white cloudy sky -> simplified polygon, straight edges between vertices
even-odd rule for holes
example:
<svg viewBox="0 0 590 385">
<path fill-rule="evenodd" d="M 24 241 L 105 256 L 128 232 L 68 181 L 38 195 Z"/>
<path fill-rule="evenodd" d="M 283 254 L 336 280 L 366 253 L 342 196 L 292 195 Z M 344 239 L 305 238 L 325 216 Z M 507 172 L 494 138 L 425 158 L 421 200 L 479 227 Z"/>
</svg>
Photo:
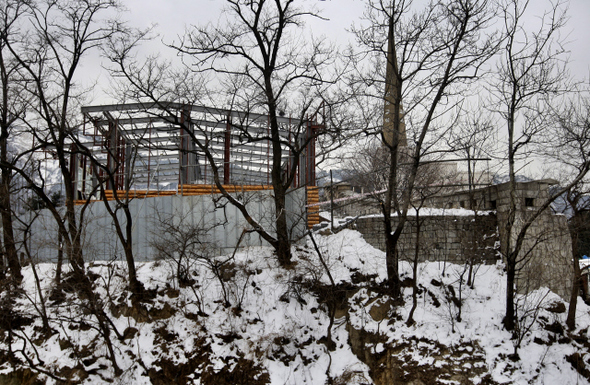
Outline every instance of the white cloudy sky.
<svg viewBox="0 0 590 385">
<path fill-rule="evenodd" d="M 161 36 L 161 40 L 169 43 L 175 40 L 189 25 L 201 25 L 209 22 L 215 23 L 219 20 L 222 7 L 225 3 L 221 0 L 122 0 L 128 11 L 120 15 L 124 19 L 130 21 L 133 26 L 143 28 L 156 24 L 155 31 Z M 364 8 L 364 0 L 301 0 L 320 9 L 322 15 L 329 20 L 311 20 L 306 27 L 310 29 L 315 36 L 323 36 L 344 45 L 349 41 L 354 41 L 353 36 L 346 31 L 353 22 L 358 23 Z M 590 78 L 590 0 L 569 0 L 569 22 L 563 32 L 568 38 L 569 43 L 567 47 L 570 51 L 570 70 L 578 78 Z M 108 86 L 105 73 L 100 71 L 99 62 L 94 58 L 82 70 L 84 77 L 90 81 L 98 79 L 98 86 L 94 91 L 92 104 L 110 102 L 103 92 Z M 529 11 L 531 23 L 536 22 L 532 15 L 539 14 L 549 4 L 549 0 L 532 0 Z M 149 50 L 159 51 L 163 55 L 175 55 L 157 41 L 149 45 Z"/>
</svg>

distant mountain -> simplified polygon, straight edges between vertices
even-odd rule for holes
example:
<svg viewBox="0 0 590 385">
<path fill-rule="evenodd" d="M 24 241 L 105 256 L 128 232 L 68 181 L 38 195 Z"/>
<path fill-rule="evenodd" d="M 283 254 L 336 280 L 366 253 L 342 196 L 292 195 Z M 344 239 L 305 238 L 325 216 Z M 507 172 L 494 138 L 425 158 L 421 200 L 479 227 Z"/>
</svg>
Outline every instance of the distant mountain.
<svg viewBox="0 0 590 385">
<path fill-rule="evenodd" d="M 556 198 L 552 205 L 552 210 L 556 213 L 565 214 L 569 218 L 573 215 L 572 208 L 569 203 L 566 199 L 566 195 L 562 194 Z M 590 196 L 585 195 L 580 198 L 578 204 L 578 208 L 583 209 L 590 210 Z M 555 195 L 561 187 L 559 186 L 554 186 L 550 188 L 550 194 Z"/>
<path fill-rule="evenodd" d="M 341 169 L 332 169 L 332 177 L 333 183 L 337 183 L 349 180 L 353 176 L 356 171 L 355 170 Z M 318 170 L 316 173 L 316 182 L 318 186 L 322 187 L 330 184 L 330 171 L 322 170 Z"/>
</svg>

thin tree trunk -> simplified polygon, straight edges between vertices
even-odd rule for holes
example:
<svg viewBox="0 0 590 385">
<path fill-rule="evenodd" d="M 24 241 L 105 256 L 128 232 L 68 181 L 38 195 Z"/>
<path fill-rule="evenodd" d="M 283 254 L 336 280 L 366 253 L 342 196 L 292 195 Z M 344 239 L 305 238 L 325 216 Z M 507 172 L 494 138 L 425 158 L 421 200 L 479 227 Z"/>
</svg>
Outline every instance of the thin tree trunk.
<svg viewBox="0 0 590 385">
<path fill-rule="evenodd" d="M 264 71 L 264 76 L 265 92 L 269 110 L 269 118 L 272 149 L 272 163 L 271 176 L 274 193 L 276 236 L 277 240 L 275 249 L 279 263 L 283 266 L 289 265 L 291 261 L 291 247 L 287 222 L 285 198 L 286 192 L 289 186 L 287 182 L 290 179 L 288 175 L 283 178 L 282 157 L 282 150 L 280 134 L 280 129 L 277 120 L 277 104 L 271 78 L 273 67 L 267 65 Z"/>
<path fill-rule="evenodd" d="M 132 219 L 128 207 L 125 207 L 125 214 L 127 218 L 126 225 L 126 239 L 124 245 L 124 249 L 128 271 L 129 287 L 132 293 L 140 296 L 143 291 L 143 286 L 137 277 L 132 246 Z"/>
<path fill-rule="evenodd" d="M 574 276 L 570 298 L 567 318 L 566 323 L 569 329 L 573 331 L 576 327 L 576 322 L 575 322 L 577 306 L 577 302 L 580 290 L 581 284 L 581 275 L 578 258 L 574 256 L 573 262 Z"/>
<path fill-rule="evenodd" d="M 61 281 L 61 277 L 63 261 L 63 238 L 62 234 L 58 230 L 58 240 L 57 238 L 58 246 L 58 250 L 56 268 L 55 276 L 54 280 L 57 288 L 58 286 L 59 288 Z"/>
<path fill-rule="evenodd" d="M 391 233 L 391 219 L 385 219 L 386 239 L 386 267 L 388 278 L 388 284 L 390 295 L 394 298 L 399 298 L 401 295 L 401 283 L 399 277 L 399 269 L 398 264 L 399 256 L 398 254 L 396 237 Z"/>
<path fill-rule="evenodd" d="M 24 245 L 25 251 L 30 263 L 32 271 L 34 275 L 37 291 L 38 297 L 39 295 L 40 311 L 39 311 L 42 321 L 43 327 L 43 331 L 47 334 L 49 334 L 51 330 L 46 310 L 44 297 L 36 267 L 36 264 L 31 255 L 29 248 L 27 247 L 27 243 L 26 238 L 30 237 L 30 234 L 29 232 L 30 228 L 26 230 L 26 233 L 29 233 L 27 237 L 25 234 L 25 240 Z"/>
<path fill-rule="evenodd" d="M 578 234 L 581 228 L 580 217 L 574 206 L 574 216 L 572 219 L 572 245 L 573 267 L 573 280 L 566 324 L 569 329 L 573 331 L 576 327 L 575 316 L 576 318 L 577 302 L 581 285 L 581 273 L 579 263 L 579 236 Z M 577 202 L 573 203 L 577 205 Z"/>
<path fill-rule="evenodd" d="M 414 253 L 414 258 L 412 271 L 413 275 L 412 306 L 406 324 L 409 326 L 414 324 L 413 315 L 417 307 L 418 282 L 417 281 L 417 270 L 419 257 L 420 245 L 420 239 L 421 225 L 419 217 L 419 211 L 417 211 L 416 216 L 416 241 Z"/>
<path fill-rule="evenodd" d="M 5 257 L 4 256 L 5 254 L 3 244 L 1 244 L 0 247 L 0 280 L 3 280 L 5 277 L 6 272 L 5 269 L 5 265 L 4 261 Z"/>
<path fill-rule="evenodd" d="M 506 313 L 503 321 L 505 329 L 513 332 L 516 323 L 515 304 L 514 305 L 515 287 L 516 263 L 518 256 L 518 250 L 513 250 L 512 242 L 512 232 L 516 214 L 516 190 L 514 135 L 515 113 L 515 107 L 513 106 L 509 109 L 508 128 L 508 139 L 509 143 L 508 148 L 509 184 L 510 204 L 508 214 L 505 225 L 505 242 L 504 253 L 506 260 L 507 275 L 506 298 Z M 513 89 L 513 94 L 517 91 Z"/>
<path fill-rule="evenodd" d="M 402 222 L 403 218 L 398 217 L 399 223 L 394 233 L 391 222 L 391 216 L 394 207 L 398 211 L 397 191 L 398 175 L 398 135 L 394 128 L 393 139 L 393 145 L 389 147 L 390 153 L 390 159 L 388 179 L 388 188 L 386 194 L 386 198 L 382 208 L 384 219 L 384 224 L 386 247 L 386 268 L 388 279 L 388 284 L 390 295 L 394 298 L 399 298 L 401 295 L 401 283 L 399 279 L 399 256 L 397 248 L 397 241 L 399 237 L 398 231 Z"/>
</svg>

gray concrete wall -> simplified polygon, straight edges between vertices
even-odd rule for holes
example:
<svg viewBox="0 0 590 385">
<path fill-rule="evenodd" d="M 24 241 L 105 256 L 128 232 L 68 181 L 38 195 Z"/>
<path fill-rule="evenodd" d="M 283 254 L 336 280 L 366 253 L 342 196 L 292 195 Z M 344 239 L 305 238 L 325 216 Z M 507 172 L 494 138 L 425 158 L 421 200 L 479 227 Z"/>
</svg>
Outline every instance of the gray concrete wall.
<svg viewBox="0 0 590 385">
<path fill-rule="evenodd" d="M 516 266 L 517 272 L 517 291 L 523 294 L 540 287 L 547 287 L 567 300 L 569 300 L 572 284 L 573 266 L 572 241 L 567 222 L 567 218 L 563 215 L 555 215 L 545 212 L 538 217 L 528 229 L 521 248 Z M 514 225 L 511 234 L 511 245 L 514 246 L 516 239 L 524 224 L 533 213 L 532 209 L 517 212 Z M 500 235 L 502 252 L 505 253 L 505 249 L 507 235 L 505 229 L 506 213 L 498 212 L 498 227 Z"/>
</svg>

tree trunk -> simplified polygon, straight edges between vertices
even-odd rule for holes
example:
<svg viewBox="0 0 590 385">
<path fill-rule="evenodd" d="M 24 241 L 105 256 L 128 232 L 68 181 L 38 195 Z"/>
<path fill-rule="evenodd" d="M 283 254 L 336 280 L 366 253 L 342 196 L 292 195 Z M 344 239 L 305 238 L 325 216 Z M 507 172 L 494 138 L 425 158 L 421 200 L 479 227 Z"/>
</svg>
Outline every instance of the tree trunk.
<svg viewBox="0 0 590 385">
<path fill-rule="evenodd" d="M 417 278 L 417 270 L 419 258 L 420 247 L 420 243 L 421 225 L 419 215 L 419 211 L 417 211 L 416 218 L 416 240 L 414 254 L 414 259 L 412 269 L 413 280 L 412 295 L 412 306 L 407 320 L 406 325 L 410 326 L 414 324 L 413 316 L 417 306 L 418 285 Z"/>
<path fill-rule="evenodd" d="M 505 317 L 503 321 L 506 330 L 513 331 L 516 323 L 516 318 L 514 300 L 515 290 L 516 261 L 518 257 L 518 250 L 513 250 L 512 242 L 512 232 L 516 216 L 516 181 L 515 166 L 514 133 L 514 109 L 511 109 L 508 124 L 509 143 L 508 152 L 509 176 L 509 184 L 510 204 L 507 219 L 505 225 L 505 240 L 504 253 L 506 260 L 507 277 L 506 296 L 506 310 Z"/>
<path fill-rule="evenodd" d="M 68 169 L 68 162 L 66 158 L 65 148 L 63 144 L 58 147 L 58 154 L 65 192 L 65 205 L 66 209 L 65 218 L 67 233 L 69 238 L 69 242 L 66 254 L 68 256 L 69 262 L 75 272 L 85 275 L 82 242 L 82 224 L 77 224 L 75 206 L 76 192 L 72 177 L 70 173 L 77 171 Z"/>
<path fill-rule="evenodd" d="M 56 267 L 55 278 L 54 280 L 57 287 L 59 287 L 61 282 L 61 277 L 63 261 L 63 238 L 62 234 L 58 230 L 58 240 L 57 238 L 58 246 L 58 251 Z"/>
<path fill-rule="evenodd" d="M 399 125 L 394 125 L 394 131 L 392 137 L 393 142 L 389 149 L 390 159 L 388 179 L 388 188 L 386 194 L 386 198 L 382 208 L 384 219 L 384 223 L 386 246 L 386 267 L 388 278 L 388 285 L 390 293 L 393 298 L 399 298 L 401 295 L 401 284 L 399 278 L 399 256 L 397 248 L 397 242 L 403 226 L 401 227 L 403 218 L 399 217 L 399 223 L 394 233 L 391 222 L 392 209 L 395 208 L 397 212 L 399 208 L 397 194 L 398 172 L 399 139 L 398 134 L 395 130 L 398 129 Z"/>
<path fill-rule="evenodd" d="M 112 210 L 108 201 L 104 198 L 105 207 L 112 219 L 115 226 L 116 233 L 123 248 L 127 266 L 128 268 L 128 282 L 129 290 L 135 295 L 134 299 L 138 299 L 137 296 L 141 297 L 144 291 L 143 285 L 141 283 L 137 278 L 132 245 L 133 222 L 133 218 L 129 209 L 129 200 L 128 196 L 123 197 L 124 202 L 120 201 L 116 191 L 115 192 L 115 197 L 117 201 L 117 205 L 120 205 L 125 215 L 126 222 L 125 227 L 125 234 L 124 234 L 117 216 L 117 212 Z M 129 192 L 129 186 L 126 186 L 126 191 Z"/>
<path fill-rule="evenodd" d="M 143 292 L 143 286 L 137 277 L 132 246 L 132 218 L 128 206 L 124 207 L 126 218 L 126 238 L 124 241 L 124 249 L 126 261 L 128 269 L 129 289 L 133 294 L 142 296 L 141 295 Z"/>
<path fill-rule="evenodd" d="M 577 301 L 581 285 L 581 274 L 577 257 L 575 257 L 573 262 L 574 266 L 574 274 L 572 288 L 569 305 L 567 318 L 566 323 L 569 329 L 573 331 L 576 327 L 575 319 L 577 307 Z"/>
<path fill-rule="evenodd" d="M 0 210 L 2 218 L 3 236 L 4 249 L 8 268 L 10 269 L 12 278 L 17 284 L 21 282 L 23 278 L 21 271 L 21 266 L 19 261 L 14 239 L 14 233 L 12 223 L 12 215 L 10 205 L 10 198 L 5 185 L 3 184 L 0 188 Z"/>
<path fill-rule="evenodd" d="M 388 284 L 390 295 L 394 298 L 399 298 L 401 295 L 401 283 L 399 277 L 399 269 L 398 264 L 399 256 L 398 254 L 396 237 L 392 233 L 390 219 L 385 219 L 385 226 L 387 234 L 386 239 L 386 266 L 388 278 Z"/>
<path fill-rule="evenodd" d="M 579 263 L 579 233 L 582 223 L 579 214 L 574 206 L 574 215 L 572 219 L 571 234 L 572 232 L 572 245 L 573 267 L 573 280 L 566 324 L 569 329 L 573 331 L 575 329 L 576 325 L 575 319 L 577 307 L 577 301 L 581 286 L 581 273 Z M 577 202 L 573 203 L 577 205 Z"/>
<path fill-rule="evenodd" d="M 285 207 L 286 192 L 289 187 L 288 181 L 291 179 L 286 174 L 283 178 L 282 152 L 280 131 L 277 120 L 277 107 L 271 79 L 271 71 L 265 72 L 265 88 L 269 111 L 272 151 L 272 164 L 271 175 L 273 188 L 274 192 L 276 236 L 277 242 L 275 247 L 279 263 L 283 266 L 289 265 L 291 261 L 291 247 Z"/>
<path fill-rule="evenodd" d="M 513 331 L 515 327 L 516 319 L 514 301 L 515 289 L 514 291 L 515 283 L 515 264 L 511 260 L 517 256 L 509 255 L 507 259 L 507 276 L 506 299 L 506 313 L 503 322 L 505 329 L 509 331 Z"/>
<path fill-rule="evenodd" d="M 289 232 L 285 207 L 285 192 L 281 183 L 278 183 L 278 190 L 276 183 L 274 187 L 274 195 L 276 219 L 276 227 L 277 245 L 276 250 L 279 263 L 283 266 L 289 265 L 291 261 L 291 253 L 289 236 Z"/>
<path fill-rule="evenodd" d="M 19 284 L 23 278 L 21 271 L 21 266 L 19 261 L 14 238 L 14 233 L 12 219 L 12 213 L 10 195 L 10 185 L 12 177 L 9 168 L 2 166 L 2 178 L 0 188 L 0 211 L 2 219 L 3 237 L 4 249 L 8 268 L 10 269 L 11 275 L 15 283 Z M 3 137 L 0 150 L 2 153 L 2 164 L 5 165 L 7 160 L 7 147 L 6 138 Z"/>
<path fill-rule="evenodd" d="M 75 211 L 73 205 L 73 201 L 68 203 L 66 197 L 66 205 L 72 207 L 67 207 L 66 218 L 68 225 L 68 230 L 71 241 L 71 243 L 67 254 L 69 259 L 70 264 L 74 270 L 84 272 L 84 266 L 83 251 L 81 241 L 81 231 L 78 227 L 75 218 Z"/>
<path fill-rule="evenodd" d="M 6 270 L 5 272 L 4 256 L 5 254 L 3 245 L 0 245 L 0 280 L 2 280 L 5 278 Z"/>
</svg>

